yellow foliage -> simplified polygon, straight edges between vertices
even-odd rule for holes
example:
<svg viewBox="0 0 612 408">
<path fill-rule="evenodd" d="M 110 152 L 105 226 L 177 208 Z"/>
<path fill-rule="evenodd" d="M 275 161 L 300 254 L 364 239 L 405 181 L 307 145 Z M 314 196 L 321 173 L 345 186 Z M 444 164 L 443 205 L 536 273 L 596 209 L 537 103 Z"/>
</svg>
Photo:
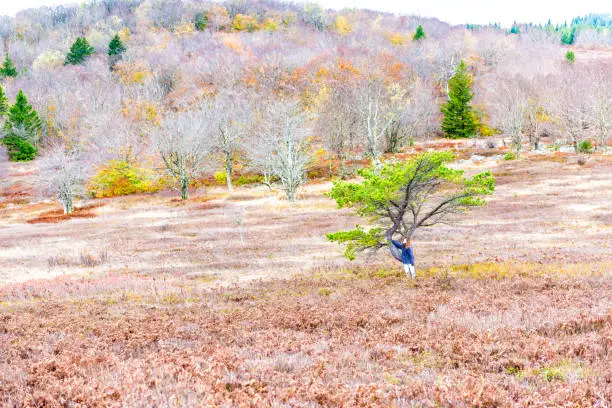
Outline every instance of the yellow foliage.
<svg viewBox="0 0 612 408">
<path fill-rule="evenodd" d="M 137 72 L 132 72 L 127 83 L 136 84 L 142 84 L 148 75 L 149 73 L 146 71 L 135 71 Z"/>
<path fill-rule="evenodd" d="M 270 32 L 274 32 L 278 30 L 278 25 L 276 21 L 270 18 L 266 18 L 263 23 L 263 29 Z"/>
<path fill-rule="evenodd" d="M 190 34 L 194 32 L 195 32 L 195 25 L 191 22 L 185 22 L 175 27 L 174 31 L 178 36 L 182 36 Z"/>
<path fill-rule="evenodd" d="M 249 15 L 237 14 L 232 22 L 232 26 L 234 30 L 239 31 L 245 31 L 251 32 L 259 30 L 260 28 L 259 24 L 255 18 Z"/>
<path fill-rule="evenodd" d="M 398 46 L 402 46 L 406 44 L 409 38 L 399 33 L 394 33 L 390 36 L 390 40 L 392 44 Z"/>
<path fill-rule="evenodd" d="M 153 192 L 159 190 L 161 186 L 153 181 L 153 175 L 151 171 L 140 166 L 138 162 L 134 161 L 121 160 L 119 161 L 111 160 L 110 162 L 102 166 L 87 185 L 87 190 L 90 195 L 97 198 L 118 196 L 138 193 Z"/>
<path fill-rule="evenodd" d="M 350 24 L 345 16 L 338 16 L 335 21 L 335 26 L 336 30 L 339 34 L 344 35 L 349 34 L 352 30 L 352 28 Z"/>
<path fill-rule="evenodd" d="M 122 102 L 122 112 L 126 118 L 136 121 L 146 121 L 151 123 L 155 125 L 159 125 L 159 115 L 156 107 L 152 103 L 144 101 L 137 101 L 127 100 Z"/>
<path fill-rule="evenodd" d="M 129 41 L 131 33 L 130 32 L 129 28 L 125 27 L 124 27 L 120 30 L 119 30 L 118 34 L 122 42 L 126 42 Z"/>
<path fill-rule="evenodd" d="M 134 62 L 120 62 L 115 65 L 114 71 L 119 77 L 124 84 L 142 84 L 151 73 L 147 63 L 140 61 Z"/>
</svg>

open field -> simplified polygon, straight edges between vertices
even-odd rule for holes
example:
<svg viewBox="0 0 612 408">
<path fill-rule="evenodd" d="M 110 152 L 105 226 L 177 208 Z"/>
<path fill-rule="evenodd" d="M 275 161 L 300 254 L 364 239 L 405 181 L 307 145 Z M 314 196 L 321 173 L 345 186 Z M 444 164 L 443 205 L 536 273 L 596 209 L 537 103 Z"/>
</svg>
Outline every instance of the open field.
<svg viewBox="0 0 612 408">
<path fill-rule="evenodd" d="M 80 217 L 53 223 L 55 203 L 4 204 L 0 218 L 0 405 L 15 406 L 586 406 L 608 407 L 612 396 L 612 279 L 612 161 L 609 156 L 591 156 L 585 165 L 578 165 L 574 155 L 533 155 L 523 160 L 460 164 L 468 171 L 491 167 L 498 186 L 488 205 L 461 217 L 456 224 L 421 232 L 413 239 L 420 279 L 409 282 L 385 253 L 351 263 L 341 258 L 342 249 L 325 241 L 324 233 L 352 226 L 359 220 L 323 196 L 330 183 L 309 184 L 297 205 L 291 206 L 276 193 L 244 188 L 230 195 L 217 188 L 200 193 L 184 204 L 168 193 L 90 201 Z"/>
</svg>

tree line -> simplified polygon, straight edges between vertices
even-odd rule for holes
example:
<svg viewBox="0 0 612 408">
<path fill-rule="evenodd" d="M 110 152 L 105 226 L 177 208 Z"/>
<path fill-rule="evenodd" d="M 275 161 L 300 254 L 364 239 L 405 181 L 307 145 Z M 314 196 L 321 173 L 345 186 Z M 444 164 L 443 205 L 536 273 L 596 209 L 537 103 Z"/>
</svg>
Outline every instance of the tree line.
<svg viewBox="0 0 612 408">
<path fill-rule="evenodd" d="M 150 185 L 148 168 L 165 172 L 165 181 L 187 199 L 190 187 L 205 175 L 220 174 L 230 190 L 239 174 L 254 173 L 263 184 L 278 182 L 292 201 L 314 161 L 324 155 L 338 177 L 348 176 L 350 161 L 367 159 L 379 165 L 383 154 L 397 152 L 418 140 L 440 136 L 459 138 L 502 134 L 518 154 L 526 148 L 540 149 L 542 136 L 551 136 L 553 145 L 567 143 L 578 150 L 585 140 L 605 150 L 610 114 L 610 71 L 604 62 L 583 61 L 578 52 L 570 63 L 562 44 L 530 29 L 515 35 L 493 27 L 476 28 L 452 27 L 437 20 L 356 10 L 332 11 L 315 6 L 268 2 L 214 3 L 171 1 L 111 1 L 87 3 L 83 8 L 45 8 L 21 13 L 0 25 L 5 60 L 0 71 L 3 86 L 0 107 L 4 120 L 2 139 L 11 160 L 37 160 L 48 184 L 45 189 L 60 197 L 67 212 L 72 211 L 72 196 L 96 181 L 96 194 L 103 189 L 109 174 L 120 174 L 132 187 Z"/>
</svg>

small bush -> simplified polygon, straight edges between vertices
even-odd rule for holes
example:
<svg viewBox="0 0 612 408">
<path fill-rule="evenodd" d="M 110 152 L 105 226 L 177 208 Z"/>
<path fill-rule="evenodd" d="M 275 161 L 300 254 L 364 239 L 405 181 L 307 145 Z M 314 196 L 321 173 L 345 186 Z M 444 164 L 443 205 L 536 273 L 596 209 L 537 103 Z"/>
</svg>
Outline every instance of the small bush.
<svg viewBox="0 0 612 408">
<path fill-rule="evenodd" d="M 33 146 L 30 142 L 19 137 L 14 135 L 9 135 L 2 139 L 3 144 L 7 147 L 7 152 L 10 160 L 15 161 L 29 161 L 34 159 L 38 153 L 37 148 Z"/>
<path fill-rule="evenodd" d="M 217 184 L 221 185 L 225 185 L 227 182 L 227 173 L 224 171 L 219 171 L 214 173 L 214 178 Z"/>
<path fill-rule="evenodd" d="M 516 157 L 515 153 L 511 152 L 507 152 L 503 157 L 505 161 L 515 160 L 516 158 Z"/>
<path fill-rule="evenodd" d="M 589 140 L 584 140 L 578 144 L 578 151 L 581 153 L 591 153 L 593 149 L 593 145 L 591 141 Z"/>
<path fill-rule="evenodd" d="M 491 127 L 490 127 L 485 124 L 480 124 L 478 131 L 479 134 L 484 137 L 488 137 L 496 135 L 501 133 L 502 132 L 498 129 Z"/>
<path fill-rule="evenodd" d="M 572 51 L 567 51 L 565 55 L 566 60 L 571 63 L 574 63 L 575 61 L 575 53 Z"/>
<path fill-rule="evenodd" d="M 241 175 L 238 179 L 234 181 L 234 184 L 238 186 L 252 184 L 258 183 L 262 182 L 263 178 L 261 175 L 256 174 L 253 174 L 249 175 Z"/>
<path fill-rule="evenodd" d="M 88 185 L 88 190 L 90 195 L 97 198 L 118 196 L 139 193 L 152 192 L 160 189 L 160 185 L 154 182 L 152 172 L 139 166 L 137 162 L 121 161 L 111 160 L 108 164 L 104 165 L 91 180 Z"/>
<path fill-rule="evenodd" d="M 86 267 L 93 267 L 101 265 L 107 263 L 109 259 L 108 251 L 104 250 L 97 255 L 97 256 L 87 252 L 83 250 L 79 255 L 79 265 Z"/>
</svg>

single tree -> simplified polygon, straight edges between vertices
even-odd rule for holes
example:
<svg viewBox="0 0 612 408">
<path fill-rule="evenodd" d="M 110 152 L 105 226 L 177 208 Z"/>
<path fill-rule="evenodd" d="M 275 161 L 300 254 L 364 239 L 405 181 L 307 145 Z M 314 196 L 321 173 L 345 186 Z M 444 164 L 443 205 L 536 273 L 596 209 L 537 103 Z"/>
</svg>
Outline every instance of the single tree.
<svg viewBox="0 0 612 408">
<path fill-rule="evenodd" d="M 153 138 L 163 162 L 169 175 L 173 180 L 183 200 L 188 199 L 188 190 L 193 181 L 201 175 L 209 164 L 211 154 L 214 148 L 213 138 L 210 132 L 214 130 L 214 120 L 207 113 L 211 111 L 202 105 L 199 109 L 192 111 L 172 113 L 165 118 L 160 128 L 153 132 Z"/>
<path fill-rule="evenodd" d="M 417 41 L 426 39 L 426 35 L 422 26 L 420 25 L 419 24 L 413 36 L 413 40 Z"/>
<path fill-rule="evenodd" d="M 5 57 L 5 58 L 1 67 L 0 68 L 0 76 L 5 77 L 16 77 L 17 75 L 17 70 L 13 62 L 9 56 L 6 52 Z"/>
<path fill-rule="evenodd" d="M 109 65 L 112 70 L 116 63 L 122 59 L 123 54 L 126 50 L 125 46 L 121 40 L 119 34 L 116 34 L 109 43 L 108 47 Z"/>
<path fill-rule="evenodd" d="M 37 112 L 28 103 L 27 99 L 22 90 L 20 90 L 17 95 L 15 104 L 8 109 L 7 119 L 4 124 L 3 129 L 4 136 L 2 140 L 3 144 L 7 147 L 9 158 L 14 161 L 28 161 L 34 159 L 38 152 L 36 147 L 39 141 L 42 122 L 38 116 Z M 1 93 L 5 98 L 0 97 L 0 105 L 6 106 L 6 98 L 2 89 Z"/>
<path fill-rule="evenodd" d="M 297 198 L 297 192 L 306 180 L 307 176 L 306 172 L 309 161 L 306 136 L 303 127 L 305 119 L 303 114 L 295 103 L 285 103 L 279 102 L 270 106 L 264 132 L 268 133 L 266 139 L 273 140 L 273 153 L 271 157 L 271 167 L 274 175 L 280 180 L 283 189 L 289 202 L 294 203 Z"/>
<path fill-rule="evenodd" d="M 498 89 L 496 93 L 494 110 L 496 114 L 499 127 L 505 135 L 509 136 L 511 140 L 512 146 L 515 150 L 517 157 L 519 157 L 522 149 L 524 138 L 524 130 L 526 123 L 528 108 L 528 95 L 519 78 L 515 78 L 511 81 L 506 81 L 502 80 L 498 81 Z"/>
<path fill-rule="evenodd" d="M 572 51 L 570 51 L 568 50 L 565 55 L 565 59 L 570 63 L 574 63 L 575 61 L 575 53 Z"/>
<path fill-rule="evenodd" d="M 209 22 L 208 11 L 203 11 L 205 12 L 201 12 L 197 13 L 194 20 L 194 24 L 197 30 L 202 31 L 204 31 L 207 27 Z"/>
<path fill-rule="evenodd" d="M 91 46 L 85 37 L 78 37 L 75 41 L 71 47 L 69 52 L 66 56 L 65 60 L 64 65 L 72 64 L 73 65 L 81 64 L 85 62 L 87 58 L 95 52 L 94 48 Z"/>
<path fill-rule="evenodd" d="M 381 145 L 388 128 L 398 117 L 397 107 L 390 103 L 391 97 L 383 81 L 375 78 L 369 78 L 358 93 L 357 102 L 362 122 L 362 128 L 365 132 L 365 152 L 367 156 L 371 158 L 373 163 L 377 165 L 382 154 Z"/>
<path fill-rule="evenodd" d="M 109 43 L 108 48 L 108 55 L 111 56 L 115 55 L 119 55 L 126 51 L 126 47 L 125 46 L 121 40 L 119 34 L 116 34 Z"/>
<path fill-rule="evenodd" d="M 471 207 L 483 205 L 485 202 L 482 196 L 494 192 L 494 179 L 488 171 L 476 175 L 470 179 L 463 177 L 463 172 L 445 166 L 455 157 L 449 152 L 434 152 L 422 154 L 408 161 L 384 164 L 378 171 L 368 168 L 358 171 L 363 181 L 356 182 L 336 181 L 328 194 L 335 200 L 340 208 L 347 207 L 354 208 L 358 215 L 368 220 L 372 226 L 367 230 L 358 225 L 352 230 L 327 234 L 329 241 L 346 244 L 345 256 L 350 259 L 354 259 L 356 253 L 367 250 L 376 250 L 388 245 L 395 234 L 405 238 L 411 238 L 417 229 L 433 226 L 437 224 L 449 222 L 451 216 L 465 211 Z"/>
<path fill-rule="evenodd" d="M 454 76 L 449 80 L 449 99 L 441 108 L 444 117 L 441 124 L 442 130 L 448 138 L 464 138 L 471 137 L 475 134 L 477 127 L 477 120 L 470 104 L 473 95 L 471 88 L 473 80 L 471 75 L 467 72 L 465 63 L 461 61 Z"/>
<path fill-rule="evenodd" d="M 42 181 L 44 190 L 56 196 L 62 205 L 65 215 L 74 212 L 74 197 L 84 193 L 84 187 L 85 179 L 83 172 L 82 153 L 77 150 L 61 147 L 53 149 L 42 159 L 41 168 Z"/>
<path fill-rule="evenodd" d="M 211 116 L 216 119 L 217 133 L 215 139 L 216 150 L 221 153 L 224 164 L 226 175 L 226 181 L 229 192 L 233 190 L 232 177 L 234 172 L 233 163 L 243 144 L 245 136 L 251 120 L 250 107 L 246 101 L 245 96 L 236 94 L 229 91 L 225 91 L 220 93 L 216 98 L 212 107 L 214 111 Z"/>
</svg>

